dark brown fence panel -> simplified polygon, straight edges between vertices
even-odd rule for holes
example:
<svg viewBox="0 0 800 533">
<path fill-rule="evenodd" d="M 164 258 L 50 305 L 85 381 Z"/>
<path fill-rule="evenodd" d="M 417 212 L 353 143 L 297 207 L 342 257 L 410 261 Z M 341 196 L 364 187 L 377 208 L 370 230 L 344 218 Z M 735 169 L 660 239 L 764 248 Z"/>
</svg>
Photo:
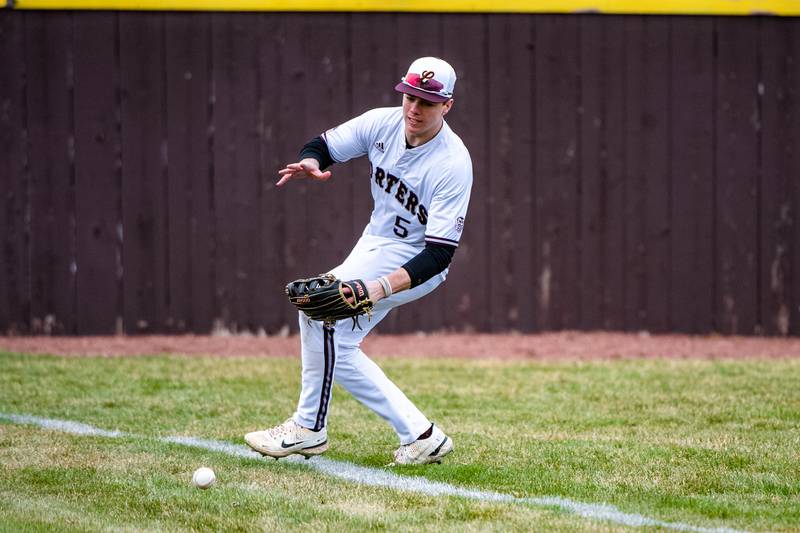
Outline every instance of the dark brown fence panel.
<svg viewBox="0 0 800 533">
<path fill-rule="evenodd" d="M 257 87 L 258 83 L 258 18 L 247 14 L 222 15 L 214 14 L 212 20 L 213 36 L 212 41 L 214 88 L 214 187 L 216 219 L 216 241 L 218 316 L 224 325 L 234 331 L 251 329 L 254 291 L 246 289 L 255 283 L 255 262 L 257 247 L 255 229 L 258 192 L 258 170 L 257 159 L 259 139 L 256 120 L 258 105 Z"/>
<path fill-rule="evenodd" d="M 640 130 L 640 148 L 635 156 L 644 184 L 645 269 L 645 318 L 642 329 L 663 333 L 669 329 L 670 318 L 669 307 L 672 280 L 670 275 L 669 264 L 671 255 L 670 184 L 669 124 L 672 109 L 669 91 L 669 61 L 671 44 L 669 19 L 662 17 L 648 17 L 643 20 L 644 34 L 637 71 L 642 78 L 641 89 Z"/>
<path fill-rule="evenodd" d="M 74 181 L 72 159 L 73 138 L 72 95 L 72 23 L 70 14 L 60 13 L 48 16 L 38 13 L 26 19 L 25 44 L 25 61 L 27 65 L 41 64 L 43 68 L 30 68 L 27 73 L 26 107 L 27 111 L 30 229 L 31 290 L 30 331 L 34 333 L 61 334 L 75 332 L 75 277 L 72 268 L 75 255 L 74 242 Z"/>
<path fill-rule="evenodd" d="M 532 97 L 535 79 L 532 69 L 535 65 L 534 40 L 532 20 L 508 15 L 488 18 L 489 49 L 487 54 L 489 58 L 506 58 L 506 61 L 489 61 L 485 75 L 488 82 L 485 89 L 492 93 L 488 100 L 489 124 L 488 164 L 490 171 L 488 204 L 486 208 L 489 219 L 489 240 L 485 253 L 489 253 L 497 266 L 486 279 L 490 292 L 490 323 L 492 330 L 530 330 L 533 317 L 533 303 L 536 297 L 535 285 L 527 281 L 533 268 L 531 249 L 534 232 L 533 190 L 535 183 L 530 169 L 534 166 L 535 141 L 533 136 L 534 104 Z"/>
<path fill-rule="evenodd" d="M 789 332 L 794 335 L 800 334 L 800 281 L 800 214 L 800 180 L 796 179 L 800 174 L 800 149 L 794 140 L 800 139 L 800 70 L 796 67 L 800 59 L 800 20 L 794 19 L 786 31 L 788 32 L 792 67 L 787 75 L 788 85 L 787 96 L 792 104 L 789 130 L 787 134 L 791 150 L 786 156 L 789 161 L 787 175 L 794 187 L 790 194 L 794 201 L 794 208 L 792 221 L 793 229 L 793 238 L 789 240 L 792 258 L 791 268 L 793 274 L 785 284 L 787 293 L 790 297 Z"/>
<path fill-rule="evenodd" d="M 166 171 L 165 121 L 167 108 L 165 100 L 164 73 L 163 15 L 156 13 L 134 13 L 119 19 L 122 180 L 123 272 L 123 323 L 126 332 L 150 332 L 168 329 L 167 319 L 169 298 L 167 241 L 169 233 L 168 189 Z"/>
<path fill-rule="evenodd" d="M 487 313 L 491 329 L 519 329 L 519 306 L 531 307 L 525 300 L 533 301 L 533 293 L 531 284 L 520 285 L 514 281 L 521 278 L 515 267 L 515 240 L 514 207 L 517 202 L 524 202 L 530 182 L 527 175 L 516 172 L 520 168 L 530 168 L 532 143 L 528 139 L 527 150 L 515 148 L 525 144 L 525 137 L 530 135 L 531 91 L 530 67 L 533 46 L 528 25 L 515 25 L 513 16 L 489 17 L 487 23 L 488 46 L 487 57 L 492 58 L 506 58 L 502 61 L 489 61 L 484 73 L 488 82 L 484 87 L 492 93 L 487 102 L 489 139 L 487 161 L 491 178 L 487 180 L 488 194 L 484 205 L 488 218 L 488 234 L 492 236 L 485 252 L 491 255 L 493 265 L 484 282 L 488 285 L 489 295 Z M 528 223 L 520 240 L 525 239 L 532 229 L 529 217 L 520 209 L 515 212 Z M 528 263 L 523 279 L 527 277 L 531 267 Z"/>
<path fill-rule="evenodd" d="M 634 324 L 645 324 L 647 320 L 646 310 L 647 286 L 647 241 L 646 228 L 647 204 L 646 175 L 642 165 L 643 140 L 646 136 L 643 126 L 644 101 L 648 96 L 643 85 L 646 81 L 646 59 L 641 51 L 646 38 L 644 25 L 645 17 L 625 17 L 624 33 L 626 44 L 624 97 L 626 104 L 624 123 L 625 154 L 623 223 L 624 229 L 623 249 L 625 280 L 623 288 L 624 300 L 624 323 L 628 329 Z"/>
<path fill-rule="evenodd" d="M 119 110 L 118 33 L 118 15 L 110 13 L 87 13 L 74 16 L 74 88 L 76 201 L 77 331 L 86 334 L 109 333 L 117 330 L 117 320 L 120 315 L 120 290 L 123 229 L 120 218 L 121 201 L 120 148 L 118 114 Z"/>
<path fill-rule="evenodd" d="M 758 71 L 758 28 L 751 20 L 729 20 L 717 25 L 716 33 L 717 63 L 715 100 L 717 104 L 716 139 L 716 247 L 717 253 L 715 277 L 717 285 L 716 302 L 716 330 L 727 333 L 754 332 L 758 323 L 758 270 L 759 256 L 758 241 L 760 173 L 758 162 L 758 123 L 760 119 L 757 99 Z"/>
<path fill-rule="evenodd" d="M 268 37 L 261 40 L 259 54 L 259 86 L 258 127 L 262 139 L 259 145 L 259 205 L 257 209 L 259 254 L 256 288 L 255 292 L 258 318 L 266 332 L 278 332 L 284 324 L 296 323 L 296 318 L 290 322 L 290 306 L 278 298 L 269 298 L 265 295 L 280 295 L 286 281 L 284 258 L 284 250 L 286 246 L 286 213 L 292 207 L 285 205 L 282 191 L 275 187 L 279 177 L 277 171 L 287 163 L 290 155 L 284 137 L 284 129 L 286 122 L 282 117 L 282 99 L 287 97 L 281 89 L 290 83 L 284 75 L 285 69 L 283 54 L 286 30 L 281 15 L 265 15 L 260 22 L 262 34 Z"/>
<path fill-rule="evenodd" d="M 538 301 L 536 307 L 541 329 L 577 328 L 581 302 L 578 287 L 580 263 L 580 247 L 579 222 L 580 189 L 578 152 L 579 94 L 578 88 L 579 72 L 577 43 L 579 18 L 547 15 L 537 18 L 535 27 L 536 39 L 536 62 L 535 95 L 537 136 L 536 140 L 535 169 L 537 198 L 538 270 L 534 272 L 533 280 L 539 287 Z"/>
<path fill-rule="evenodd" d="M 671 185 L 671 294 L 670 315 L 671 329 L 695 333 L 711 332 L 714 328 L 714 235 L 714 212 L 712 199 L 714 194 L 714 89 L 713 52 L 714 34 L 713 19 L 698 17 L 672 18 L 671 75 L 670 87 L 671 97 L 670 151 Z"/>
<path fill-rule="evenodd" d="M 625 50 L 623 19 L 617 19 L 611 23 L 599 24 L 595 17 L 587 17 L 581 21 L 581 104 L 580 125 L 581 195 L 580 199 L 581 221 L 581 326 L 588 329 L 621 328 L 623 323 L 619 318 L 622 313 L 624 274 L 622 253 L 623 239 L 622 213 L 624 208 L 624 109 L 620 95 L 624 94 Z"/>
<path fill-rule="evenodd" d="M 384 332 L 442 329 L 493 331 L 533 331 L 562 328 L 799 334 L 800 194 L 799 19 L 761 18 L 534 15 L 5 12 L 0 12 L 0 43 L 7 52 L 0 60 L 0 245 L 0 328 L 4 331 L 95 333 L 153 331 L 266 330 L 296 329 L 296 314 L 280 295 L 286 280 L 331 268 L 343 260 L 367 222 L 371 205 L 369 166 L 364 159 L 333 167 L 334 178 L 327 184 L 296 182 L 277 189 L 277 169 L 294 160 L 304 141 L 367 109 L 401 103 L 392 87 L 415 56 L 440 54 L 452 62 L 459 73 L 455 105 L 447 120 L 471 150 L 475 180 L 464 236 L 445 285 L 423 301 L 391 314 L 379 328 Z"/>
<path fill-rule="evenodd" d="M 213 213 L 211 209 L 211 172 L 209 152 L 210 60 L 209 48 L 210 14 L 166 14 L 165 18 L 166 130 L 168 151 L 169 253 L 169 301 L 171 330 L 179 332 L 188 331 L 199 333 L 211 330 L 214 316 L 213 245 Z"/>
<path fill-rule="evenodd" d="M 298 28 L 306 28 L 308 17 L 301 14 L 291 14 L 282 19 L 281 30 L 283 50 L 281 69 L 277 74 L 282 81 L 280 95 L 279 123 L 281 131 L 281 162 L 280 166 L 296 161 L 299 149 L 308 140 L 321 132 L 315 131 L 306 124 L 306 113 L 307 99 L 305 87 L 308 74 L 303 49 L 306 38 Z M 315 268 L 323 270 L 327 267 L 311 260 L 315 257 L 311 237 L 313 212 L 308 209 L 307 202 L 310 188 L 319 184 L 310 184 L 304 181 L 296 181 L 284 185 L 282 189 L 276 189 L 275 193 L 284 205 L 283 218 L 286 229 L 283 256 L 285 267 L 284 282 L 309 275 L 309 269 L 313 263 Z M 286 310 L 288 323 L 293 329 L 297 328 L 297 313 Z M 336 175 L 331 179 L 338 180 L 340 165 L 334 165 L 332 172 Z M 321 191 L 318 187 L 313 191 Z"/>
<path fill-rule="evenodd" d="M 26 73 L 24 49 L 25 36 L 24 29 L 25 20 L 21 17 L 0 17 L 0 48 L 4 51 L 2 68 L 0 68 L 0 174 L 0 205 L 2 209 L 0 216 L 0 306 L 0 322 L 13 331 L 27 331 L 30 308 L 29 272 L 27 251 L 30 237 L 29 229 L 26 224 L 28 200 L 28 172 L 25 146 L 27 139 L 26 125 L 25 86 Z"/>
<path fill-rule="evenodd" d="M 798 66 L 800 62 L 800 36 L 795 25 L 776 20 L 763 20 L 760 28 L 761 54 L 761 74 L 758 87 L 761 109 L 760 128 L 761 136 L 759 157 L 762 170 L 761 205 L 762 221 L 760 231 L 761 240 L 760 277 L 761 324 L 767 334 L 798 334 L 798 328 L 796 291 L 799 276 L 797 238 L 800 233 L 797 221 L 800 197 L 800 149 L 800 77 Z"/>
</svg>

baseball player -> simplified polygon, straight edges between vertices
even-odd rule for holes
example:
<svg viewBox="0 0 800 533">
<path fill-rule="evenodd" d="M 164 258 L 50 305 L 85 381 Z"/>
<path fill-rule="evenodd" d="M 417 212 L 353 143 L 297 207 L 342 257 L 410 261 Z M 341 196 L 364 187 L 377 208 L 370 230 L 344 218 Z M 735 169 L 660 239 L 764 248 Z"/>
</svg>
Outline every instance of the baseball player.
<svg viewBox="0 0 800 533">
<path fill-rule="evenodd" d="M 326 181 L 331 175 L 328 166 L 366 155 L 371 163 L 370 178 L 374 208 L 363 234 L 345 261 L 330 272 L 338 279 L 361 279 L 374 306 L 370 317 L 361 316 L 357 326 L 349 318 L 332 324 L 313 320 L 301 312 L 299 318 L 302 353 L 302 388 L 296 412 L 286 422 L 267 430 L 248 433 L 244 438 L 249 446 L 263 454 L 277 458 L 299 453 L 307 458 L 327 451 L 328 443 L 326 424 L 332 385 L 334 380 L 366 406 L 386 420 L 399 436 L 400 446 L 394 453 L 393 464 L 423 464 L 437 462 L 453 450 L 453 441 L 426 417 L 360 348 L 361 341 L 393 308 L 425 296 L 443 282 L 462 234 L 473 180 L 471 158 L 464 144 L 444 120 L 452 108 L 456 73 L 442 58 L 425 57 L 415 60 L 395 89 L 403 94 L 401 107 L 373 109 L 330 130 L 308 142 L 300 152 L 300 161 L 280 169 L 278 187 L 300 177 Z"/>
</svg>

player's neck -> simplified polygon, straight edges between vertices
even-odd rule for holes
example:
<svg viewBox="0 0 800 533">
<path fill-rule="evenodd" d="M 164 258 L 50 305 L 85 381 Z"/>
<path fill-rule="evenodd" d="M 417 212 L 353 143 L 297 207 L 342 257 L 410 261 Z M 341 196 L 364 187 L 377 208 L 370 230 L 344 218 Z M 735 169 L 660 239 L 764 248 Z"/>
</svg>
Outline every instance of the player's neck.
<svg viewBox="0 0 800 533">
<path fill-rule="evenodd" d="M 419 135 L 410 134 L 407 130 L 405 132 L 406 148 L 416 148 L 432 140 L 442 129 L 444 122 L 443 119 L 437 128 L 433 129 L 429 132 Z"/>
</svg>

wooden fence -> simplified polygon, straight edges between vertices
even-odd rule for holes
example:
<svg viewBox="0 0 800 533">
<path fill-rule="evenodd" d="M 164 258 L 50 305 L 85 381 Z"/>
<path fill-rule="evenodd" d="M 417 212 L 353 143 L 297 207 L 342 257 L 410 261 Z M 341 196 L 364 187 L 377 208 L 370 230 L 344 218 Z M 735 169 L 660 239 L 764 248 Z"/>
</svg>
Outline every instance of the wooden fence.
<svg viewBox="0 0 800 533">
<path fill-rule="evenodd" d="M 447 283 L 427 298 L 389 315 L 380 331 L 602 329 L 695 332 L 798 334 L 800 323 L 800 19 L 568 15 L 344 14 L 34 12 L 4 11 L 0 21 L 0 331 L 74 334 L 209 331 L 216 327 L 237 331 L 296 329 L 296 316 L 281 293 L 285 281 L 333 267 L 346 255 L 368 219 L 371 206 L 367 160 L 336 166 L 329 185 L 298 183 L 276 190 L 276 172 L 308 138 L 368 108 L 399 104 L 393 85 L 414 57 L 433 54 L 447 58 L 459 72 L 455 106 L 447 120 L 471 150 L 476 180 L 464 236 Z"/>
</svg>

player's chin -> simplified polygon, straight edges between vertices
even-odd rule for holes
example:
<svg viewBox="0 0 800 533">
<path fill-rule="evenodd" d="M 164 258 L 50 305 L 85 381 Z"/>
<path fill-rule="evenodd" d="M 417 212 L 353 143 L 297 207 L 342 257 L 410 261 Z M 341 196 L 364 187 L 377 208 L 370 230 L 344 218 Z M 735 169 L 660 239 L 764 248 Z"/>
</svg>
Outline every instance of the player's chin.
<svg viewBox="0 0 800 533">
<path fill-rule="evenodd" d="M 422 133 L 425 129 L 423 124 L 418 122 L 414 122 L 406 121 L 405 125 L 406 127 L 406 132 L 411 134 L 418 135 Z"/>
</svg>

